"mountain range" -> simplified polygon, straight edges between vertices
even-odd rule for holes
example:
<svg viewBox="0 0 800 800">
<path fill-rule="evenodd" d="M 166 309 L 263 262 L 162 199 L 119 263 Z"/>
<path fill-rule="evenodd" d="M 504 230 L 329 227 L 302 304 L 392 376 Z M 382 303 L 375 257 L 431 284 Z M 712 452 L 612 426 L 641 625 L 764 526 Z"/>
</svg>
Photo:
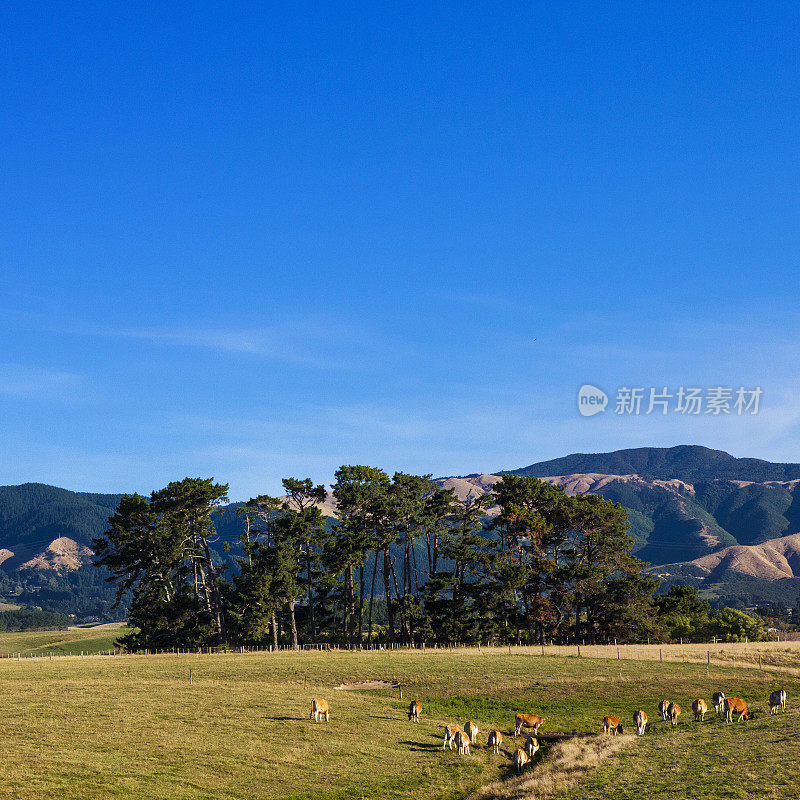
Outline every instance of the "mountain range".
<svg viewBox="0 0 800 800">
<path fill-rule="evenodd" d="M 800 583 L 800 464 L 777 463 L 751 458 L 736 458 L 727 453 L 699 446 L 680 446 L 669 448 L 637 448 L 597 454 L 575 454 L 514 469 L 440 478 L 439 482 L 463 495 L 487 492 L 504 472 L 534 476 L 562 486 L 570 493 L 595 493 L 624 506 L 628 512 L 635 553 L 668 583 L 680 581 L 718 590 L 723 584 L 749 582 L 749 590 L 774 595 L 777 585 L 767 590 L 760 584 L 789 581 Z M 66 572 L 88 562 L 92 538 L 101 534 L 121 495 L 80 493 L 39 484 L 0 487 L 0 565 L 6 573 L 25 567 Z M 221 539 L 235 543 L 241 529 L 235 502 L 224 509 L 215 522 Z M 323 510 L 333 514 L 333 506 L 327 501 Z"/>
</svg>

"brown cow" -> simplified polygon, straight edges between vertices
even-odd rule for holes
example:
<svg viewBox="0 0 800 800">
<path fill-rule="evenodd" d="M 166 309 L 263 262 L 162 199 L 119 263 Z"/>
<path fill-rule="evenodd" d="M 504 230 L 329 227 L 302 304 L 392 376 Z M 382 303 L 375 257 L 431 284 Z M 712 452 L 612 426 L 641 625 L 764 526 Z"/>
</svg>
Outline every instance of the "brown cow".
<svg viewBox="0 0 800 800">
<path fill-rule="evenodd" d="M 662 700 L 659 706 L 659 711 L 662 717 L 662 720 L 666 721 L 668 718 L 668 709 L 671 701 L 666 700 Z"/>
<path fill-rule="evenodd" d="M 669 719 L 672 725 L 673 729 L 677 729 L 678 719 L 681 713 L 681 707 L 677 704 L 672 701 L 669 705 L 667 712 L 668 719 Z"/>
<path fill-rule="evenodd" d="M 707 706 L 706 702 L 702 699 L 695 699 L 692 704 L 692 709 L 695 721 L 704 721 L 704 716 L 707 711 Z"/>
<path fill-rule="evenodd" d="M 444 735 L 443 750 L 449 745 L 451 750 L 453 749 L 456 738 L 456 734 L 461 730 L 457 726 L 446 724 L 444 726 Z"/>
<path fill-rule="evenodd" d="M 621 731 L 620 720 L 614 715 L 606 715 L 603 719 L 603 732 L 607 734 L 616 736 Z"/>
<path fill-rule="evenodd" d="M 534 735 L 538 735 L 538 730 L 545 720 L 546 719 L 537 715 L 517 713 L 515 716 L 515 731 L 514 735 L 517 736 L 521 733 L 522 728 L 533 728 Z"/>
<path fill-rule="evenodd" d="M 726 723 L 729 723 L 733 721 L 733 716 L 738 716 L 738 721 L 743 721 L 749 718 L 749 716 L 746 702 L 740 698 L 726 698 L 724 702 L 724 708 L 726 716 Z"/>
<path fill-rule="evenodd" d="M 421 713 L 422 709 L 422 705 L 420 701 L 415 700 L 410 703 L 408 714 L 409 721 L 415 722 L 419 722 L 419 717 Z"/>
<path fill-rule="evenodd" d="M 725 698 L 724 693 L 720 692 L 714 692 L 712 695 L 712 704 L 714 705 L 715 713 L 718 714 L 723 711 L 723 706 Z"/>
<path fill-rule="evenodd" d="M 785 690 L 779 690 L 771 693 L 769 698 L 770 714 L 777 714 L 779 709 L 784 713 L 786 708 L 786 694 Z"/>
<path fill-rule="evenodd" d="M 514 760 L 514 765 L 518 774 L 521 774 L 529 760 L 527 755 L 523 749 L 517 749 L 514 755 L 513 762 Z"/>
<path fill-rule="evenodd" d="M 495 729 L 489 732 L 487 746 L 491 748 L 495 754 L 499 754 L 500 750 L 500 746 L 502 742 L 503 738 L 501 732 Z"/>
<path fill-rule="evenodd" d="M 323 716 L 327 723 L 329 720 L 329 706 L 326 700 L 320 698 L 312 699 L 312 706 L 310 718 L 313 718 L 315 722 L 319 722 Z"/>
<path fill-rule="evenodd" d="M 455 741 L 459 754 L 464 755 L 470 755 L 470 738 L 464 731 L 458 730 L 455 735 Z"/>
<path fill-rule="evenodd" d="M 528 736 L 525 741 L 524 748 L 523 748 L 531 761 L 539 748 L 539 744 L 537 738 Z"/>
<path fill-rule="evenodd" d="M 640 708 L 633 716 L 633 720 L 637 728 L 637 732 L 639 736 L 644 735 L 646 731 L 648 719 L 646 713 Z"/>
<path fill-rule="evenodd" d="M 468 735 L 472 744 L 475 744 L 477 735 L 480 732 L 476 723 L 472 721 L 467 721 L 464 727 L 464 732 Z"/>
</svg>

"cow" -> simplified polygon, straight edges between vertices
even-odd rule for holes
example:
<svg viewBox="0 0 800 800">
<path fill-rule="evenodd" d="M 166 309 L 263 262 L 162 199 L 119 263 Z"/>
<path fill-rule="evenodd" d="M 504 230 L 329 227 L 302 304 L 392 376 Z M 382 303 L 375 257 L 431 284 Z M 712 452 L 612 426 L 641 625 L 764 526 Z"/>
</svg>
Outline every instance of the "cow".
<svg viewBox="0 0 800 800">
<path fill-rule="evenodd" d="M 515 716 L 515 731 L 514 736 L 518 736 L 521 732 L 523 728 L 532 728 L 534 735 L 538 735 L 538 730 L 545 720 L 546 719 L 537 715 L 517 713 Z"/>
<path fill-rule="evenodd" d="M 692 704 L 692 709 L 695 721 L 699 721 L 703 722 L 705 713 L 707 713 L 707 706 L 706 702 L 702 699 L 695 699 Z"/>
<path fill-rule="evenodd" d="M 538 740 L 534 737 L 528 736 L 525 741 L 524 748 L 523 748 L 531 761 L 538 750 L 539 746 Z"/>
<path fill-rule="evenodd" d="M 673 702 L 672 701 L 669 705 L 667 712 L 667 716 L 671 723 L 674 731 L 677 727 L 678 719 L 681 713 L 681 709 L 679 705 Z"/>
<path fill-rule="evenodd" d="M 465 723 L 464 730 L 469 737 L 472 744 L 475 744 L 479 730 L 479 729 L 476 723 L 472 721 L 468 721 Z"/>
<path fill-rule="evenodd" d="M 420 701 L 415 700 L 410 703 L 408 713 L 409 721 L 415 722 L 419 722 L 419 717 L 422 710 L 422 706 Z"/>
<path fill-rule="evenodd" d="M 722 713 L 725 699 L 724 693 L 720 692 L 714 692 L 712 695 L 712 701 L 716 714 Z"/>
<path fill-rule="evenodd" d="M 603 719 L 603 732 L 607 734 L 616 736 L 622 729 L 618 717 L 611 715 L 606 715 Z"/>
<path fill-rule="evenodd" d="M 460 755 L 470 755 L 470 738 L 464 731 L 458 730 L 455 735 L 455 742 Z"/>
<path fill-rule="evenodd" d="M 777 714 L 779 709 L 784 713 L 786 708 L 786 691 L 781 689 L 782 690 L 775 691 L 770 694 L 769 702 L 770 710 L 770 714 Z"/>
<path fill-rule="evenodd" d="M 487 747 L 491 747 L 495 754 L 499 754 L 500 750 L 500 746 L 502 742 L 503 738 L 501 732 L 495 729 L 490 731 L 488 736 Z"/>
<path fill-rule="evenodd" d="M 726 698 L 724 702 L 724 708 L 726 716 L 726 723 L 731 723 L 734 716 L 738 716 L 738 721 L 743 721 L 749 718 L 749 716 L 746 702 L 740 698 Z"/>
<path fill-rule="evenodd" d="M 518 774 L 522 774 L 524 770 L 526 764 L 528 763 L 529 759 L 527 755 L 523 749 L 517 749 L 514 755 L 513 759 L 514 765 Z"/>
<path fill-rule="evenodd" d="M 659 706 L 659 711 L 662 717 L 662 720 L 666 721 L 668 718 L 668 709 L 671 701 L 666 700 L 662 700 Z"/>
<path fill-rule="evenodd" d="M 312 707 L 310 717 L 314 719 L 315 722 L 319 722 L 323 716 L 327 723 L 329 720 L 329 706 L 326 700 L 320 698 L 312 699 Z"/>
<path fill-rule="evenodd" d="M 646 713 L 640 708 L 633 716 L 633 721 L 636 726 L 638 735 L 641 736 L 645 734 L 648 720 Z"/>
<path fill-rule="evenodd" d="M 446 724 L 444 726 L 444 735 L 443 750 L 449 745 L 450 749 L 453 749 L 456 739 L 456 735 L 460 730 L 457 726 Z"/>
</svg>

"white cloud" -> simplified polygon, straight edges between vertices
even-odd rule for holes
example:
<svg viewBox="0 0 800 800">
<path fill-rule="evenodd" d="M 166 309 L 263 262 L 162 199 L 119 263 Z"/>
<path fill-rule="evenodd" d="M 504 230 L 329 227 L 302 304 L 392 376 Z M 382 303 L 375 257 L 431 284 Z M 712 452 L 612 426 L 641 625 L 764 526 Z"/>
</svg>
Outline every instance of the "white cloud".
<svg viewBox="0 0 800 800">
<path fill-rule="evenodd" d="M 82 378 L 79 374 L 67 371 L 29 366 L 11 363 L 0 363 L 0 395 L 17 399 L 36 400 L 55 400 L 76 399 L 76 389 L 80 386 Z"/>
</svg>

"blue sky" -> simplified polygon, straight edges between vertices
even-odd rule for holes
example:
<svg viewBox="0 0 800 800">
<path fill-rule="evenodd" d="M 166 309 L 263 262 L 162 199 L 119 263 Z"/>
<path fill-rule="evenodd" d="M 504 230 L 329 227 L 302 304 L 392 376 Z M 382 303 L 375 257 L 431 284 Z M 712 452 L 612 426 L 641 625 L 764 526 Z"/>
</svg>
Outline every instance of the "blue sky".
<svg viewBox="0 0 800 800">
<path fill-rule="evenodd" d="M 296 475 L 328 483 L 339 463 L 364 463 L 437 475 L 511 468 L 572 452 L 695 442 L 749 456 L 800 462 L 798 262 L 800 180 L 800 8 L 791 3 L 708 3 L 444 4 L 249 4 L 3 3 L 0 30 L 0 204 L 0 484 L 40 481 L 88 491 L 147 491 L 189 474 L 229 481 L 234 499 L 278 490 L 281 476 Z M 602 415 L 586 419 L 577 414 L 576 393 L 587 382 L 614 394 L 619 386 L 762 386 L 764 394 L 758 416 Z"/>
</svg>

